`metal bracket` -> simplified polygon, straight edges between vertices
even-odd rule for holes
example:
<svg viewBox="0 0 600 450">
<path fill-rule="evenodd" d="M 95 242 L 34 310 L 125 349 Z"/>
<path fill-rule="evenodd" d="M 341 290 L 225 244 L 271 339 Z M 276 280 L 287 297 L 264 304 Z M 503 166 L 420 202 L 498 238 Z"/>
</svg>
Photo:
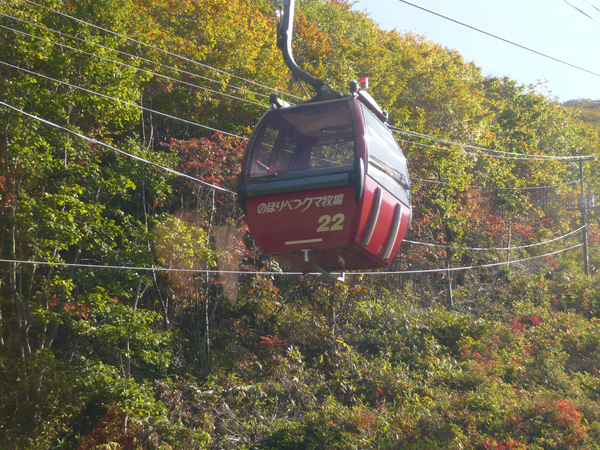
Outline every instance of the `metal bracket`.
<svg viewBox="0 0 600 450">
<path fill-rule="evenodd" d="M 335 274 L 328 272 L 310 260 L 308 254 L 310 250 L 302 250 L 304 253 L 304 262 L 308 264 L 320 273 L 339 282 L 344 283 L 345 283 L 345 272 L 341 272 L 341 276 L 336 276 Z"/>
<path fill-rule="evenodd" d="M 293 22 L 294 18 L 295 0 L 280 0 L 283 5 L 283 10 L 280 16 L 280 22 L 277 27 L 277 45 L 281 50 L 284 61 L 291 71 L 294 76 L 310 85 L 316 93 L 318 99 L 333 99 L 342 96 L 322 81 L 314 77 L 299 67 L 295 61 L 292 52 Z"/>
</svg>

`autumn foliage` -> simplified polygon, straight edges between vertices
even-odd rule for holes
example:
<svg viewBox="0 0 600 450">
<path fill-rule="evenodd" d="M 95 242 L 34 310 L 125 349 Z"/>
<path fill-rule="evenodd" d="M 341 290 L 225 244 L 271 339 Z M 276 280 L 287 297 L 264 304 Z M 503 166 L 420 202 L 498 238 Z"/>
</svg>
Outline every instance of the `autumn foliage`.
<svg viewBox="0 0 600 450">
<path fill-rule="evenodd" d="M 294 104 L 307 98 L 303 85 L 291 78 L 275 42 L 276 2 L 269 0 L 10 0 L 0 3 L 0 98 L 0 161 L 0 448 L 62 449 L 315 448 L 402 448 L 547 449 L 595 448 L 600 440 L 600 298 L 597 209 L 587 211 L 590 276 L 583 274 L 581 240 L 579 157 L 598 153 L 597 100 L 578 100 L 562 105 L 535 86 L 522 86 L 509 78 L 485 77 L 475 64 L 417 34 L 383 30 L 346 0 L 298 0 L 293 53 L 300 65 L 342 93 L 354 77 L 370 76 L 371 93 L 386 110 L 408 160 L 412 181 L 413 221 L 405 242 L 386 273 L 348 273 L 345 285 L 312 274 L 298 275 L 255 249 L 235 193 L 242 156 L 251 131 L 267 108 L 272 90 Z M 598 191 L 598 163 L 586 160 L 583 167 L 585 192 Z"/>
</svg>

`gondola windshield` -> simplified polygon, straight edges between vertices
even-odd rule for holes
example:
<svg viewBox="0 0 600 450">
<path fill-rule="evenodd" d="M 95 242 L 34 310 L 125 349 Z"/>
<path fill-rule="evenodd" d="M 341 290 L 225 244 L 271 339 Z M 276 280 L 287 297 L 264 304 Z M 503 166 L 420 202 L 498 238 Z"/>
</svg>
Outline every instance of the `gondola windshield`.
<svg viewBox="0 0 600 450">
<path fill-rule="evenodd" d="M 250 155 L 246 165 L 246 175 L 249 180 L 257 180 L 271 178 L 294 177 L 332 171 L 351 170 L 355 155 L 355 133 L 352 113 L 348 100 L 329 105 L 309 105 L 305 108 L 297 108 L 291 111 L 281 110 L 273 110 L 265 115 L 260 128 L 256 131 L 257 141 L 253 143 L 254 153 Z"/>
</svg>

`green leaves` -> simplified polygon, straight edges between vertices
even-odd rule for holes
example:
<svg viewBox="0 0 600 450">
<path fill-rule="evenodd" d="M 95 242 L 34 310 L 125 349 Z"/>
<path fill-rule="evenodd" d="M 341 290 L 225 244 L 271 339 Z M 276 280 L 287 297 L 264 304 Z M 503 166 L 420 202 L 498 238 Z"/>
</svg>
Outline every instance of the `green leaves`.
<svg viewBox="0 0 600 450">
<path fill-rule="evenodd" d="M 352 278 L 356 283 L 334 288 L 311 276 L 237 275 L 234 269 L 280 268 L 254 251 L 234 197 L 85 141 L 14 112 L 0 108 L 0 256 L 4 259 L 61 263 L 53 265 L 11 263 L 0 266 L 0 352 L 3 386 L 0 391 L 7 446 L 72 449 L 83 444 L 161 447 L 235 446 L 361 448 L 429 445 L 448 447 L 566 447 L 599 441 L 600 415 L 595 402 L 600 393 L 597 375 L 599 288 L 580 275 L 574 254 L 523 264 L 508 269 L 447 274 L 445 267 L 502 261 L 506 253 L 405 246 L 397 268 L 439 268 L 441 273 Z M 305 96 L 299 83 L 292 83 L 275 43 L 275 2 L 264 0 L 130 0 L 42 1 L 43 6 L 80 18 L 81 22 L 31 4 L 12 0 L 0 4 L 0 11 L 28 22 L 1 16 L 1 24 L 32 36 L 4 29 L 0 37 L 0 59 L 31 72 L 0 65 L 0 97 L 11 105 L 145 159 L 233 191 L 246 141 L 192 126 L 192 122 L 247 136 L 265 109 L 272 88 Z M 372 95 L 390 112 L 391 123 L 407 130 L 515 154 L 576 155 L 598 148 L 597 131 L 581 125 L 576 115 L 547 98 L 508 79 L 484 78 L 476 66 L 421 36 L 382 31 L 344 0 L 298 1 L 294 54 L 302 67 L 344 93 L 350 79 L 369 75 Z M 536 243 L 574 228 L 575 217 L 564 211 L 564 201 L 574 201 L 576 173 L 564 163 L 502 159 L 420 135 L 400 135 L 408 158 L 414 182 L 412 238 L 459 247 L 502 247 Z M 145 106 L 146 111 L 98 96 L 95 92 Z M 149 108 L 188 120 L 186 124 L 148 112 Z M 454 289 L 454 309 L 445 308 L 448 285 Z M 540 250 L 511 250 L 511 257 L 526 256 Z M 597 166 L 591 166 L 592 188 L 597 185 Z M 132 42 L 127 35 L 171 53 Z M 597 244 L 597 229 L 591 226 L 592 246 Z M 204 274 L 206 270 L 231 270 L 226 274 Z M 87 21 L 114 32 L 105 32 L 81 21 Z M 534 191 L 512 189 L 553 186 Z"/>
<path fill-rule="evenodd" d="M 208 244 L 206 235 L 203 229 L 186 223 L 181 220 L 174 217 L 168 217 L 154 228 L 153 233 L 155 239 L 154 247 L 159 261 L 164 268 L 171 269 L 195 269 L 214 266 L 216 262 L 216 254 L 208 248 Z"/>
<path fill-rule="evenodd" d="M 117 358 L 123 357 L 137 361 L 137 364 L 145 363 L 158 368 L 167 368 L 170 363 L 170 356 L 171 334 L 156 328 L 159 317 L 156 312 L 130 306 L 116 297 L 110 298 L 106 292 L 99 292 L 78 298 L 80 320 L 73 320 L 70 324 L 78 335 L 92 341 L 101 342 L 104 347 L 113 351 L 101 352 L 106 360 L 114 363 Z"/>
</svg>

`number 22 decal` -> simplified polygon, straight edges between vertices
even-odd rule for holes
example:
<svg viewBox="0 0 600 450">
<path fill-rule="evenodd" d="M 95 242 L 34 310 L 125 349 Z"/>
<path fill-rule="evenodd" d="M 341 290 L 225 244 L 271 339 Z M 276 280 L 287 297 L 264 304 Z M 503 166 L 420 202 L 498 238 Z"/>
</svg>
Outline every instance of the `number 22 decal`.
<svg viewBox="0 0 600 450">
<path fill-rule="evenodd" d="M 317 228 L 317 232 L 338 231 L 343 230 L 343 223 L 345 219 L 344 214 L 339 213 L 332 217 L 328 215 L 324 215 L 319 218 L 317 222 L 321 225 Z"/>
</svg>

